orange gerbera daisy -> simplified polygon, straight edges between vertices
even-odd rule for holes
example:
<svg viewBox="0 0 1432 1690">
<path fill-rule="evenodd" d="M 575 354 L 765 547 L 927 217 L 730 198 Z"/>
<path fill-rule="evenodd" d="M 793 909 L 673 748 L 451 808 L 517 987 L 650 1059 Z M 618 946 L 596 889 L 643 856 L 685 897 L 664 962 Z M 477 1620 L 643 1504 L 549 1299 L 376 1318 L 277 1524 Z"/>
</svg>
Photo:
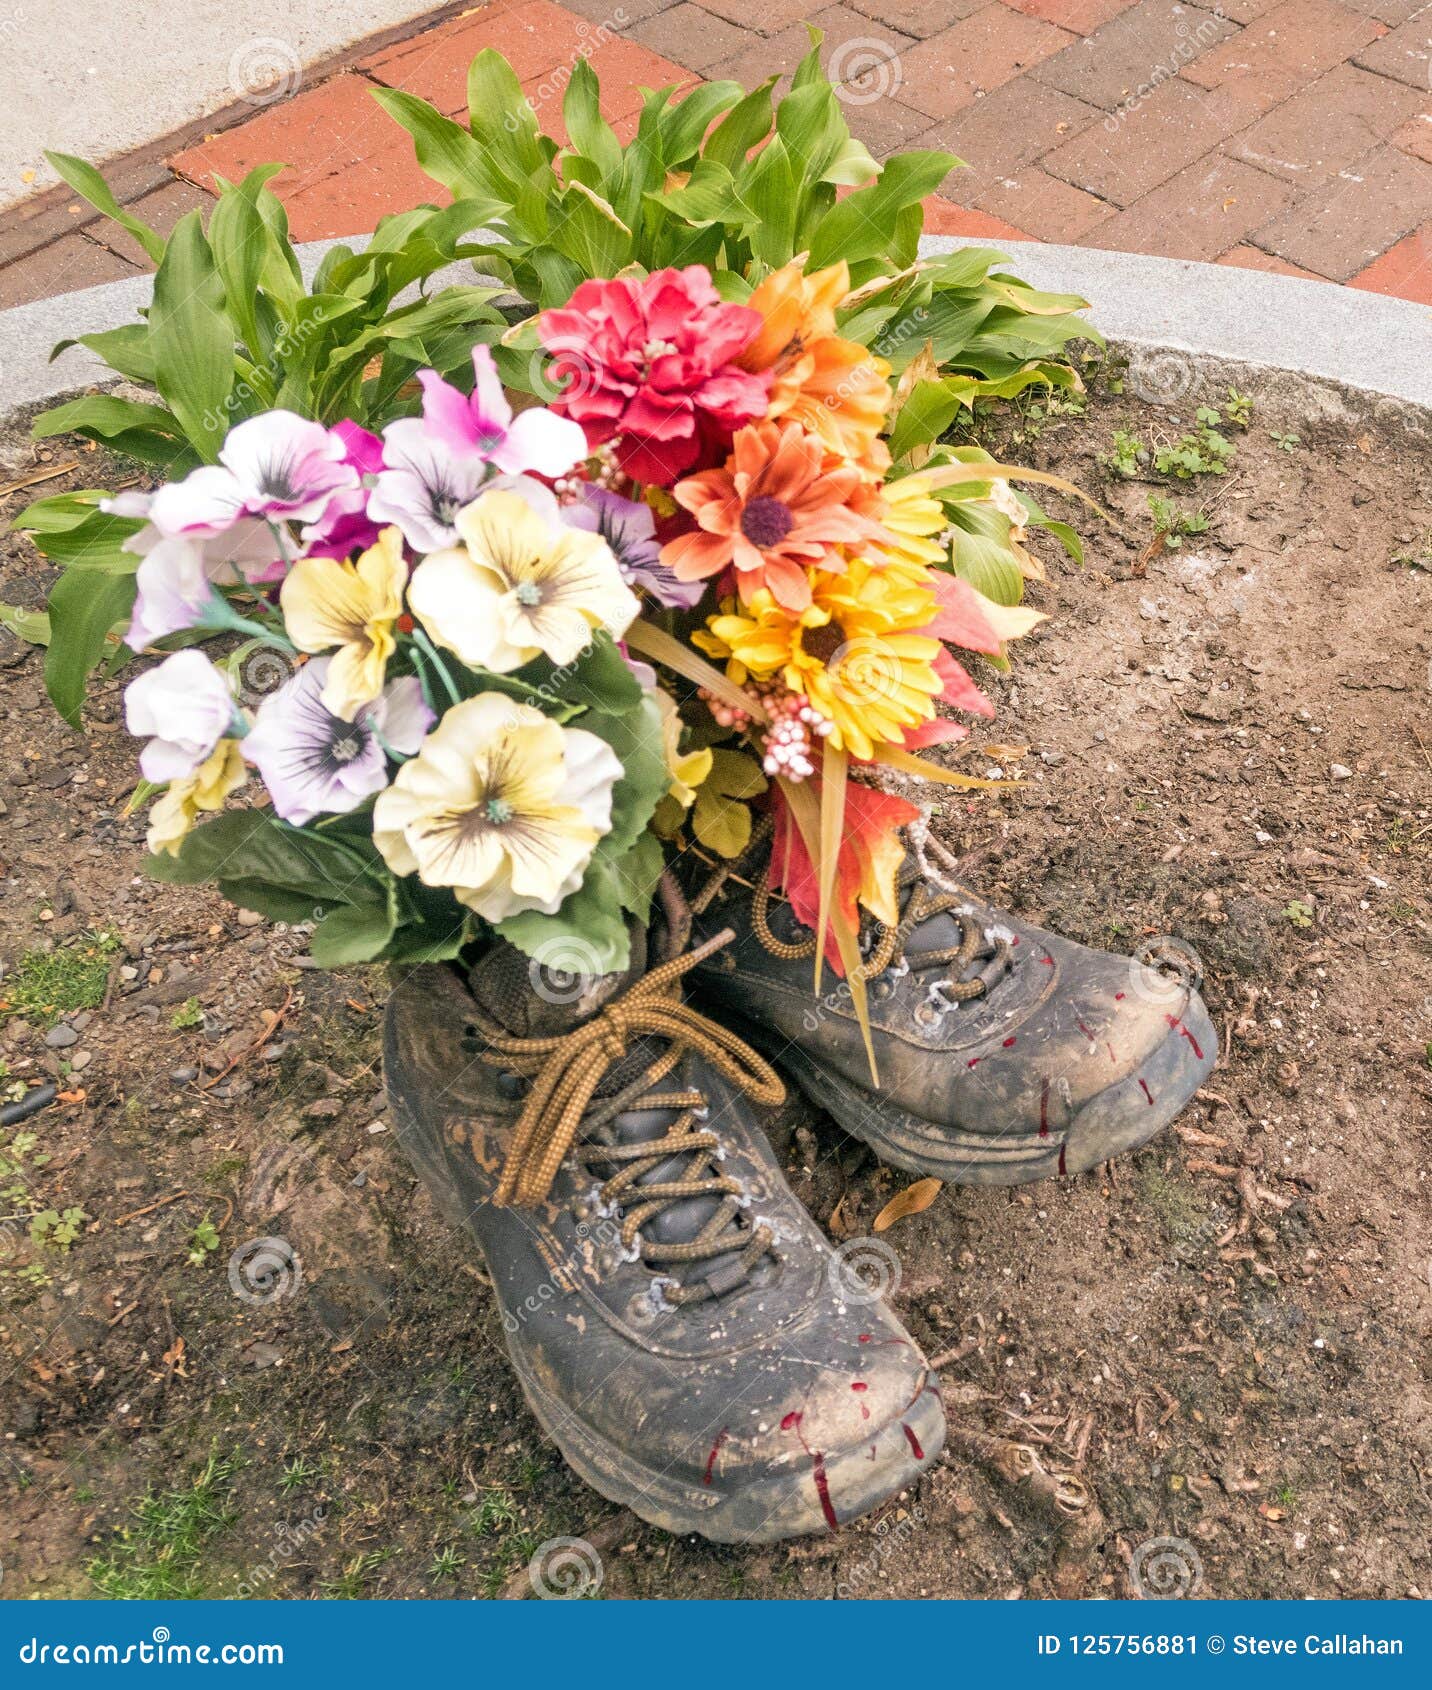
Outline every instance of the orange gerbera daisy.
<svg viewBox="0 0 1432 1690">
<path fill-rule="evenodd" d="M 846 566 L 836 547 L 881 539 L 885 533 L 876 522 L 851 507 L 862 485 L 859 470 L 844 461 L 829 466 L 820 440 L 794 423 L 763 421 L 738 431 L 726 467 L 702 471 L 675 484 L 675 500 L 695 516 L 698 527 L 671 540 L 662 548 L 661 561 L 682 581 L 702 580 L 734 565 L 743 600 L 765 587 L 779 604 L 800 611 L 812 602 L 807 567 L 839 572 Z"/>
<path fill-rule="evenodd" d="M 892 399 L 888 363 L 864 346 L 837 334 L 835 310 L 849 291 L 849 271 L 844 261 L 806 276 L 797 260 L 774 272 L 755 289 L 747 303 L 763 317 L 765 326 L 735 360 L 743 370 L 775 372 L 767 416 L 798 422 L 821 440 L 827 450 L 881 473 L 872 455 Z"/>
</svg>

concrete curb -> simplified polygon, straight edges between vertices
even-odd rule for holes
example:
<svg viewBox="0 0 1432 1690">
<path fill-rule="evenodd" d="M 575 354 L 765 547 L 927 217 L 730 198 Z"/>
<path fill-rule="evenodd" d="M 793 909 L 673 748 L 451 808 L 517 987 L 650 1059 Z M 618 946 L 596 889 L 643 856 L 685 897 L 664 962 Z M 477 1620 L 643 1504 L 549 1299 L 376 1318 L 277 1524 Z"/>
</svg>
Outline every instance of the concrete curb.
<svg viewBox="0 0 1432 1690">
<path fill-rule="evenodd" d="M 1041 290 L 1078 293 L 1094 302 L 1089 318 L 1107 338 L 1132 350 L 1168 350 L 1192 359 L 1283 371 L 1341 385 L 1354 395 L 1432 410 L 1432 310 L 1415 303 L 1325 283 L 1213 264 L 1031 242 L 1009 244 L 1010 269 Z M 59 340 L 128 323 L 150 296 L 151 277 L 142 275 L 0 312 L 0 403 L 9 411 L 114 378 L 86 348 L 71 347 L 51 364 L 50 351 Z M 1135 358 L 1135 381 L 1143 397 L 1173 401 L 1170 376 L 1153 361 Z M 931 256 L 991 242 L 936 236 L 924 238 L 921 251 Z M 335 241 L 302 244 L 298 255 L 307 278 Z M 471 280 L 471 270 L 461 265 L 452 278 Z M 361 249 L 366 236 L 344 243 Z"/>
</svg>

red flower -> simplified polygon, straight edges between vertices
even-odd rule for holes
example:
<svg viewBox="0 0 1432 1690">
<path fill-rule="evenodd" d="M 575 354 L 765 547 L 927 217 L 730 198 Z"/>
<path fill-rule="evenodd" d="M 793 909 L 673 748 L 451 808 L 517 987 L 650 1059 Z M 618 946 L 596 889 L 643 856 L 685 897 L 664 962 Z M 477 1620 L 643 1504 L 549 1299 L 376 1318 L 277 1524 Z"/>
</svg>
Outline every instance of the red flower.
<svg viewBox="0 0 1432 1690">
<path fill-rule="evenodd" d="M 737 427 L 765 413 L 771 374 L 743 372 L 733 361 L 763 327 L 759 312 L 720 300 L 703 265 L 659 271 L 644 279 L 590 280 L 579 285 L 567 307 L 548 310 L 538 318 L 538 333 L 554 359 L 551 374 L 565 389 L 549 408 L 580 423 L 593 447 L 615 440 L 620 467 L 637 482 L 669 487 L 711 445 L 724 449 Z"/>
</svg>

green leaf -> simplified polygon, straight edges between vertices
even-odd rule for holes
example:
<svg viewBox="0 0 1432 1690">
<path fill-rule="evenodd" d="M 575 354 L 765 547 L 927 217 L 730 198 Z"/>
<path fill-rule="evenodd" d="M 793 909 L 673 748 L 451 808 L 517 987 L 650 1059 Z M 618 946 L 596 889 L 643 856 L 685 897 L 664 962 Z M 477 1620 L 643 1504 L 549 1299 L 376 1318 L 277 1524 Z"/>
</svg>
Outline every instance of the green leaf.
<svg viewBox="0 0 1432 1690">
<path fill-rule="evenodd" d="M 48 645 L 50 638 L 50 621 L 47 614 L 14 604 L 0 603 L 0 625 L 18 638 L 32 645 L 42 646 Z"/>
<path fill-rule="evenodd" d="M 530 957 L 560 958 L 566 971 L 598 974 L 625 969 L 630 963 L 629 921 L 623 910 L 620 881 L 611 863 L 595 857 L 580 888 L 568 897 L 553 916 L 531 911 L 517 914 L 496 925 L 496 932 Z M 580 961 L 581 969 L 573 969 L 573 961 Z"/>
<path fill-rule="evenodd" d="M 914 448 L 933 442 L 947 429 L 961 406 L 959 397 L 951 392 L 949 382 L 924 379 L 916 382 L 910 391 L 896 419 L 889 441 L 892 458 L 899 462 Z"/>
<path fill-rule="evenodd" d="M 135 436 L 156 440 L 166 447 L 168 458 L 173 459 L 187 452 L 187 444 L 181 427 L 174 414 L 163 406 L 127 400 L 111 395 L 102 394 L 84 396 L 41 413 L 32 424 L 32 434 L 37 440 L 73 432 L 113 443 Z"/>
<path fill-rule="evenodd" d="M 79 730 L 87 675 L 105 657 L 112 629 L 129 618 L 135 596 L 134 576 L 68 569 L 55 582 L 49 593 L 50 640 L 44 665 L 45 685 L 58 712 L 73 727 Z"/>
<path fill-rule="evenodd" d="M 455 198 L 491 195 L 495 186 L 487 154 L 472 134 L 415 95 L 397 89 L 375 88 L 372 93 L 380 105 L 413 139 L 418 164 L 428 175 L 450 191 Z"/>
<path fill-rule="evenodd" d="M 393 912 L 385 905 L 340 906 L 323 916 L 313 934 L 309 949 L 314 960 L 320 967 L 331 968 L 374 960 L 384 953 L 394 935 Z"/>
<path fill-rule="evenodd" d="M 703 159 L 721 165 L 733 173 L 744 164 L 751 149 L 769 134 L 773 120 L 772 89 L 777 78 L 771 77 L 736 103 L 713 132 L 703 150 Z"/>
<path fill-rule="evenodd" d="M 186 214 L 175 227 L 155 277 L 150 322 L 157 386 L 191 442 L 207 460 L 213 461 L 230 425 L 228 402 L 234 379 L 234 334 L 223 308 L 223 292 L 197 210 Z"/>
<path fill-rule="evenodd" d="M 599 83 L 587 59 L 578 58 L 574 65 L 563 103 L 563 121 L 576 153 L 590 160 L 596 168 L 599 182 L 604 182 L 621 169 L 622 149 L 614 131 L 601 114 Z"/>
<path fill-rule="evenodd" d="M 124 324 L 119 328 L 82 335 L 58 342 L 50 354 L 50 362 L 68 347 L 79 344 L 94 352 L 118 373 L 132 380 L 152 386 L 155 378 L 154 364 L 149 342 L 148 323 Z"/>
<path fill-rule="evenodd" d="M 373 876 L 375 870 L 385 873 L 373 847 L 334 834 L 294 828 L 263 811 L 227 811 L 196 827 L 184 841 L 177 856 L 165 854 L 146 858 L 146 871 L 156 880 L 179 884 L 256 882 L 306 897 L 309 919 L 317 919 L 329 910 L 346 905 L 387 905 L 386 886 Z"/>
<path fill-rule="evenodd" d="M 99 171 L 85 161 L 73 156 L 53 151 L 45 151 L 46 159 L 66 183 L 105 216 L 125 228 L 142 246 L 151 262 L 159 264 L 164 255 L 166 242 L 156 231 L 120 206 Z"/>
<path fill-rule="evenodd" d="M 613 790 L 611 829 L 598 844 L 597 856 L 614 862 L 626 854 L 646 828 L 657 803 L 671 782 L 664 755 L 661 716 L 653 697 L 644 694 L 638 708 L 616 716 L 591 709 L 575 724 L 610 743 L 625 771 Z"/>
</svg>

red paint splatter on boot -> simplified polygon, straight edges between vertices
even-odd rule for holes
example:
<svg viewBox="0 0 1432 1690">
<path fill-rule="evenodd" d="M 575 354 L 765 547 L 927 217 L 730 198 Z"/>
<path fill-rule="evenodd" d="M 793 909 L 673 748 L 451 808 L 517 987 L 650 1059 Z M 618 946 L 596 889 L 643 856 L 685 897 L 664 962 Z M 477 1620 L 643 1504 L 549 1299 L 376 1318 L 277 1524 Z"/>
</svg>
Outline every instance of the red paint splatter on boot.
<svg viewBox="0 0 1432 1690">
<path fill-rule="evenodd" d="M 868 1383 L 863 1381 L 853 1381 L 851 1387 L 853 1393 L 864 1393 L 868 1391 Z M 860 1405 L 863 1420 L 869 1420 L 871 1411 L 863 1401 Z"/>
<path fill-rule="evenodd" d="M 1126 994 L 1123 992 L 1119 992 L 1114 995 L 1114 1002 L 1120 1002 L 1124 1001 Z"/>
<path fill-rule="evenodd" d="M 1092 1045 L 1097 1042 L 1093 1033 L 1084 1021 L 1080 1020 L 1077 1023 L 1078 1027 Z"/>
<path fill-rule="evenodd" d="M 967 1065 L 968 1069 L 973 1070 L 983 1058 L 980 1057 L 975 1057 L 968 1060 Z"/>
<path fill-rule="evenodd" d="M 804 1450 L 812 1461 L 812 1476 L 825 1520 L 832 1531 L 839 1530 L 839 1522 L 832 1502 L 823 1452 L 811 1449 L 804 1436 L 802 1429 L 803 1411 L 791 1411 L 781 1421 L 781 1430 L 794 1430 Z"/>
<path fill-rule="evenodd" d="M 1201 1061 L 1203 1057 L 1203 1052 L 1199 1043 L 1189 1028 L 1173 1015 L 1166 1012 L 1166 1019 L 1171 1028 L 1177 1031 L 1188 1040 L 1192 1048 L 1196 1059 Z"/>
<path fill-rule="evenodd" d="M 1061 1144 L 1059 1155 L 1057 1173 L 1062 1177 L 1067 1177 L 1066 1154 L 1067 1144 Z"/>
<path fill-rule="evenodd" d="M 1106 1041 L 1106 1048 L 1110 1057 L 1111 1062 L 1117 1065 L 1118 1059 L 1111 1042 Z"/>
<path fill-rule="evenodd" d="M 1048 1138 L 1050 1129 L 1048 1116 L 1049 1112 L 1050 1080 L 1046 1077 L 1041 1080 L 1040 1117 L 1039 1137 Z"/>
<path fill-rule="evenodd" d="M 1149 1105 L 1153 1106 L 1155 1101 L 1146 1080 L 1140 1077 L 1139 1084 Z"/>
<path fill-rule="evenodd" d="M 718 1433 L 711 1448 L 706 1465 L 703 1480 L 704 1486 L 711 1487 L 713 1480 L 714 1465 L 720 1450 L 728 1435 L 728 1428 L 723 1427 Z"/>
<path fill-rule="evenodd" d="M 915 1460 L 924 1460 L 924 1453 L 922 1447 L 916 1434 L 908 1423 L 902 1422 L 902 1428 Z"/>
<path fill-rule="evenodd" d="M 1055 964 L 1054 958 L 1047 954 L 1040 958 L 1041 963 L 1052 968 Z"/>
<path fill-rule="evenodd" d="M 871 1342 L 873 1335 L 866 1333 L 859 1335 L 858 1340 L 862 1344 Z"/>
<path fill-rule="evenodd" d="M 1015 1045 L 1017 1041 L 1015 1036 L 1011 1035 L 1003 1041 L 1003 1048 L 1011 1048 Z"/>
</svg>

